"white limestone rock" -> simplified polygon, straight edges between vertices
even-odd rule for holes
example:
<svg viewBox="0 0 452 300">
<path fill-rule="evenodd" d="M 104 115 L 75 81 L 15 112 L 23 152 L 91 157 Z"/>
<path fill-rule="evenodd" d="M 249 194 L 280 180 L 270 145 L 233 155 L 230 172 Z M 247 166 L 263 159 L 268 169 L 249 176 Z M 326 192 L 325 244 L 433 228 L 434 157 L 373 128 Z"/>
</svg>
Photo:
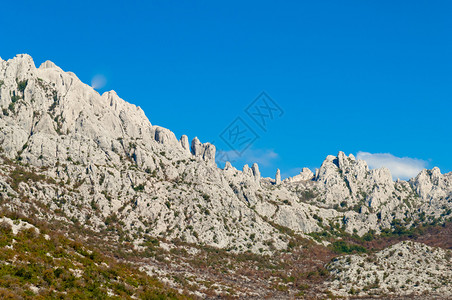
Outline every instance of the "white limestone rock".
<svg viewBox="0 0 452 300">
<path fill-rule="evenodd" d="M 224 170 L 226 171 L 229 170 L 234 169 L 230 162 L 228 160 L 225 164 Z"/>
<path fill-rule="evenodd" d="M 173 132 L 165 128 L 157 126 L 154 126 L 155 133 L 155 137 L 154 137 L 156 141 L 162 144 L 164 144 L 176 146 L 178 143 L 178 142 Z"/>
<path fill-rule="evenodd" d="M 284 182 L 287 183 L 292 183 L 297 182 L 310 180 L 314 179 L 314 175 L 312 171 L 308 168 L 303 168 L 300 174 L 284 179 Z"/>
<path fill-rule="evenodd" d="M 275 183 L 276 185 L 280 185 L 281 183 L 281 176 L 280 171 L 281 170 L 277 169 L 275 177 Z"/>
<path fill-rule="evenodd" d="M 179 142 L 180 142 L 181 145 L 183 149 L 189 152 L 190 151 L 190 147 L 188 137 L 186 135 L 182 135 Z"/>
<path fill-rule="evenodd" d="M 242 172 L 245 176 L 249 176 L 247 177 L 253 176 L 253 172 L 252 171 L 249 167 L 248 164 L 245 164 L 243 167 Z"/>
<path fill-rule="evenodd" d="M 65 72 L 51 62 L 45 62 L 37 70 L 30 55 L 19 55 L 12 59 L 0 62 L 0 79 L 3 83 L 0 89 L 0 140 L 1 154 L 12 160 L 18 160 L 28 169 L 40 167 L 56 182 L 68 183 L 68 187 L 39 182 L 22 182 L 20 186 L 25 196 L 36 199 L 83 222 L 87 216 L 94 215 L 92 205 L 98 207 L 99 215 L 92 217 L 93 230 L 98 230 L 105 216 L 115 213 L 128 230 L 148 229 L 151 234 L 230 249 L 238 252 L 248 250 L 249 236 L 254 233 L 255 237 L 250 250 L 257 253 L 261 247 L 266 251 L 270 248 L 263 242 L 272 238 L 277 249 L 284 249 L 289 239 L 271 224 L 286 226 L 300 234 L 323 230 L 324 224 L 336 223 L 350 233 L 354 230 L 361 235 L 371 229 L 377 232 L 384 228 L 390 228 L 393 219 L 417 221 L 422 214 L 431 218 L 445 219 L 451 206 L 452 174 L 441 174 L 439 170 L 424 171 L 409 182 L 403 181 L 393 182 L 388 169 L 370 170 L 365 162 L 339 152 L 337 156 L 328 156 L 314 176 L 307 167 L 299 174 L 282 182 L 279 168 L 275 179 L 261 177 L 258 165 L 245 166 L 241 172 L 227 162 L 223 171 L 215 166 L 215 146 L 208 143 L 203 144 L 196 138 L 190 143 L 185 135 L 179 141 L 170 130 L 151 124 L 141 109 L 122 100 L 113 90 L 100 95 L 70 72 Z M 10 170 L 6 169 L 0 174 L 0 192 L 5 197 L 17 193 L 8 185 Z M 60 208 L 52 200 L 65 194 L 65 204 Z M 24 90 L 19 89 L 18 82 L 26 82 Z M 323 218 L 323 225 L 312 216 Z M 151 226 L 140 220 L 147 220 Z"/>
<path fill-rule="evenodd" d="M 251 167 L 253 175 L 257 183 L 261 182 L 260 181 L 261 176 L 258 165 L 257 163 L 253 163 L 252 168 Z"/>
<path fill-rule="evenodd" d="M 215 154 L 216 150 L 215 146 L 209 143 L 202 144 L 196 136 L 192 141 L 191 146 L 191 152 L 193 155 L 202 159 L 211 165 L 215 165 Z"/>
<path fill-rule="evenodd" d="M 452 173 L 442 175 L 439 168 L 436 167 L 431 170 L 423 170 L 414 178 L 410 180 L 410 183 L 422 199 L 426 201 L 431 201 L 437 199 L 446 198 L 451 196 L 452 178 Z"/>
<path fill-rule="evenodd" d="M 337 296 L 349 297 L 353 295 L 362 297 L 370 295 L 398 296 L 409 295 L 414 298 L 426 293 L 431 293 L 447 298 L 452 296 L 452 251 L 439 248 L 430 247 L 424 244 L 409 241 L 405 241 L 391 246 L 372 255 L 349 255 L 340 257 L 327 267 L 333 275 L 333 280 L 327 283 L 329 289 Z"/>
</svg>

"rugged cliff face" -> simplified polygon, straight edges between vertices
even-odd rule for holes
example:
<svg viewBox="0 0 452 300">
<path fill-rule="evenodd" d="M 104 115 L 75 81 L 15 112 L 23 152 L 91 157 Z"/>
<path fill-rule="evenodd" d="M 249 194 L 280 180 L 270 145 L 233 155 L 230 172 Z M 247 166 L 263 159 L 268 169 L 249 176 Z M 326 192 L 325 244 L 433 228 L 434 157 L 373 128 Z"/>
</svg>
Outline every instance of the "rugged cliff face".
<svg viewBox="0 0 452 300">
<path fill-rule="evenodd" d="M 65 72 L 48 60 L 37 69 L 29 55 L 19 55 L 12 59 L 0 62 L 0 195 L 5 207 L 32 214 L 41 219 L 55 218 L 78 224 L 97 232 L 108 230 L 111 239 L 117 241 L 130 240 L 138 250 L 149 236 L 213 246 L 237 253 L 248 251 L 261 254 L 288 249 L 293 234 L 305 237 L 338 236 L 344 233 L 362 235 L 369 233 L 408 228 L 422 223 L 440 222 L 451 217 L 452 201 L 452 173 L 442 175 L 439 169 L 425 170 L 409 181 L 393 181 L 388 169 L 370 170 L 364 161 L 341 152 L 336 156 L 328 156 L 315 174 L 305 168 L 299 175 L 282 180 L 278 169 L 275 180 L 261 178 L 258 165 L 245 165 L 241 171 L 227 163 L 223 170 L 215 165 L 215 146 L 208 143 L 203 144 L 195 137 L 191 143 L 185 134 L 178 140 L 170 130 L 151 124 L 141 109 L 122 100 L 113 90 L 100 95 L 70 72 Z M 111 225 L 120 223 L 120 230 Z"/>
</svg>

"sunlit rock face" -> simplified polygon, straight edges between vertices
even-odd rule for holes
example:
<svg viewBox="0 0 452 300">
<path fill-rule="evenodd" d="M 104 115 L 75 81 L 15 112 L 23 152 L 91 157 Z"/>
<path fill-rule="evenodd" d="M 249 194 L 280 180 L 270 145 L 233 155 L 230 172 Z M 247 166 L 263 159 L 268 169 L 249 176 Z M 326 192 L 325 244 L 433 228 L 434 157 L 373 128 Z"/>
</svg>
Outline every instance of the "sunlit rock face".
<svg viewBox="0 0 452 300">
<path fill-rule="evenodd" d="M 371 230 L 379 231 L 390 227 L 394 220 L 402 220 L 405 227 L 419 220 L 445 219 L 451 208 L 452 174 L 440 174 L 439 169 L 425 170 L 409 181 L 393 181 L 389 170 L 385 168 L 370 170 L 365 162 L 342 152 L 327 157 L 315 174 L 305 167 L 297 176 L 283 179 L 279 168 L 274 178 L 262 178 L 258 164 L 245 165 L 241 172 L 227 162 L 223 170 L 215 165 L 215 145 L 203 143 L 196 137 L 190 142 L 185 134 L 178 140 L 171 130 L 151 124 L 140 108 L 123 100 L 113 90 L 101 94 L 79 80 L 75 74 L 64 71 L 48 60 L 37 69 L 29 55 L 19 55 L 13 59 L 0 61 L 0 140 L 1 154 L 8 159 L 16 160 L 28 168 L 41 168 L 57 182 L 71 185 L 71 193 L 61 194 L 60 187 L 48 185 L 37 191 L 23 183 L 25 196 L 38 198 L 55 210 L 54 198 L 67 197 L 66 201 L 58 207 L 84 224 L 89 218 L 89 226 L 96 231 L 103 225 L 103 217 L 115 214 L 128 230 L 143 230 L 170 239 L 180 239 L 188 242 L 202 243 L 235 251 L 250 251 L 258 253 L 272 249 L 286 249 L 289 238 L 274 225 L 285 226 L 300 234 L 323 231 L 330 223 L 348 232 L 361 235 Z M 4 177 L 2 183 L 4 197 L 14 193 Z M 93 214 L 93 206 L 99 210 Z"/>
</svg>

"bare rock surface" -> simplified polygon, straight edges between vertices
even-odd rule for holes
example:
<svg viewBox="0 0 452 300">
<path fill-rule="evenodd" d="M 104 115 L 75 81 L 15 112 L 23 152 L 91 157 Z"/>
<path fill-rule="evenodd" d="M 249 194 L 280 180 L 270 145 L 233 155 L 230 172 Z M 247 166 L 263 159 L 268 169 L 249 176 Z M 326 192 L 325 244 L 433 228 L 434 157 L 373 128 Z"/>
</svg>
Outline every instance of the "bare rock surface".
<svg viewBox="0 0 452 300">
<path fill-rule="evenodd" d="M 335 279 L 329 285 L 331 290 L 336 294 L 342 296 L 349 296 L 354 295 L 359 296 L 371 294 L 376 295 L 421 295 L 427 293 L 432 293 L 448 297 L 452 297 L 452 251 L 431 247 L 423 244 L 410 241 L 404 241 L 371 255 L 348 255 L 337 259 L 328 266 L 332 272 Z"/>
<path fill-rule="evenodd" d="M 279 168 L 274 179 L 262 178 L 257 164 L 246 165 L 240 171 L 227 162 L 223 170 L 215 165 L 216 147 L 209 143 L 203 143 L 196 137 L 190 142 L 185 134 L 179 140 L 169 129 L 151 124 L 142 109 L 121 99 L 114 91 L 99 93 L 79 80 L 74 73 L 64 71 L 48 60 L 36 68 L 32 58 L 24 54 L 8 60 L 0 60 L 0 197 L 27 211 L 29 204 L 19 199 L 33 199 L 55 212 L 55 217 L 76 222 L 94 231 L 105 230 L 113 220 L 120 222 L 123 231 L 132 236 L 146 234 L 169 240 L 211 246 L 238 253 L 270 254 L 275 251 L 287 251 L 294 235 L 306 238 L 347 233 L 362 236 L 371 231 L 377 234 L 386 231 L 406 229 L 422 224 L 439 223 L 452 218 L 452 173 L 442 174 L 438 168 L 423 171 L 409 181 L 393 181 L 388 169 L 369 169 L 366 162 L 339 151 L 338 156 L 329 155 L 315 173 L 305 167 L 299 175 L 282 180 Z M 46 218 L 45 212 L 37 210 L 36 217 Z"/>
</svg>

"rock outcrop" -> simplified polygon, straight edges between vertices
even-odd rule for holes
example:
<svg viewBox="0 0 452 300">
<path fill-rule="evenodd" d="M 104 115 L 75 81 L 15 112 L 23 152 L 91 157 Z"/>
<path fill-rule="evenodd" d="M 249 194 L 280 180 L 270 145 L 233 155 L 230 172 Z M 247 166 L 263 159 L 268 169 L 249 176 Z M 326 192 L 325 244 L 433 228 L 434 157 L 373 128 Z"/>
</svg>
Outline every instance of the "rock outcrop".
<svg viewBox="0 0 452 300">
<path fill-rule="evenodd" d="M 186 135 L 182 135 L 180 139 L 180 143 L 183 149 L 190 152 L 190 146 L 188 138 Z"/>
<path fill-rule="evenodd" d="M 210 164 L 213 165 L 215 164 L 215 154 L 216 150 L 215 146 L 209 143 L 202 144 L 196 136 L 192 141 L 191 146 L 191 152 L 194 156 L 202 158 L 204 160 Z"/>
<path fill-rule="evenodd" d="M 452 183 L 452 174 L 441 174 L 440 169 L 436 167 L 431 170 L 427 170 L 425 169 L 419 173 L 416 177 L 410 180 L 410 183 L 413 188 L 420 197 L 420 198 L 430 202 L 441 199 L 452 199 L 452 193 L 451 189 Z"/>
<path fill-rule="evenodd" d="M 259 183 L 261 178 L 261 176 L 258 165 L 259 164 L 255 163 L 253 164 L 251 170 L 252 168 L 253 175 L 257 183 Z"/>
<path fill-rule="evenodd" d="M 103 212 L 89 222 L 95 231 L 103 223 L 102 218 L 114 213 L 131 230 L 146 229 L 153 234 L 221 247 L 244 252 L 250 234 L 254 234 L 251 251 L 270 248 L 265 242 L 271 235 L 276 248 L 285 247 L 287 239 L 276 237 L 282 234 L 273 224 L 284 226 L 302 234 L 325 230 L 325 224 L 335 224 L 347 232 L 361 235 L 371 230 L 391 229 L 395 220 L 408 227 L 416 223 L 444 220 L 450 216 L 452 185 L 452 174 L 440 174 L 439 169 L 425 170 L 409 182 L 392 180 L 389 169 L 370 170 L 365 162 L 339 152 L 337 156 L 328 156 L 315 174 L 305 167 L 299 175 L 281 181 L 279 168 L 274 179 L 262 178 L 257 164 L 246 165 L 241 172 L 227 162 L 223 171 L 215 165 L 215 146 L 209 143 L 202 144 L 197 137 L 189 144 L 188 137 L 184 135 L 178 140 L 170 130 L 150 123 L 141 109 L 123 100 L 113 90 L 100 95 L 70 72 L 65 72 L 48 60 L 37 69 L 29 55 L 19 55 L 13 59 L 0 62 L 0 145 L 2 156 L 31 168 L 41 168 L 57 182 L 71 182 L 75 199 L 85 199 L 79 204 L 68 200 L 60 207 L 54 205 L 53 197 L 61 187 L 52 187 L 45 193 L 38 193 L 40 201 L 64 212 L 82 222 L 93 213 L 91 202 Z M 29 185 L 24 195 L 36 198 Z M 12 191 L 8 181 L 4 178 L 4 191 Z M 151 228 L 140 219 L 153 224 Z M 7 198 L 9 192 L 1 192 Z"/>
<path fill-rule="evenodd" d="M 341 296 L 364 296 L 369 294 L 389 296 L 402 295 L 419 296 L 423 294 L 433 294 L 443 297 L 452 297 L 452 254 L 450 250 L 430 247 L 420 243 L 405 241 L 389 247 L 372 255 L 349 255 L 339 258 L 328 266 L 335 278 L 329 285 L 334 294 Z"/>
<path fill-rule="evenodd" d="M 284 179 L 284 182 L 287 183 L 292 183 L 305 181 L 314 179 L 314 175 L 312 171 L 308 168 L 303 168 L 300 174 Z"/>
<path fill-rule="evenodd" d="M 409 182 L 403 181 L 393 182 L 389 170 L 383 169 L 370 170 L 365 162 L 339 152 L 337 156 L 329 155 L 314 175 L 307 167 L 298 175 L 281 181 L 281 174 L 278 168 L 273 184 L 280 186 L 277 190 L 271 189 L 271 182 L 261 176 L 257 163 L 238 172 L 229 162 L 222 171 L 215 165 L 215 146 L 208 143 L 203 144 L 195 137 L 189 146 L 188 137 L 183 135 L 179 141 L 170 130 L 150 123 L 140 108 L 123 101 L 113 90 L 100 95 L 70 72 L 65 72 L 48 60 L 36 69 L 30 55 L 19 55 L 14 59 L 0 62 L 0 104 L 2 111 L 0 122 L 0 144 L 4 155 L 11 159 L 19 158 L 22 163 L 47 168 L 61 180 L 72 178 L 85 178 L 94 183 L 103 177 L 108 186 L 95 188 L 99 194 L 104 188 L 113 189 L 112 193 L 123 200 L 114 205 L 105 203 L 106 214 L 112 212 L 131 196 L 120 195 L 128 191 L 125 187 L 121 192 L 117 187 L 128 186 L 133 190 L 138 184 L 155 187 L 143 196 L 143 203 L 152 198 L 157 199 L 154 208 L 158 211 L 165 210 L 162 206 L 169 197 L 192 199 L 185 188 L 176 196 L 155 188 L 156 184 L 136 174 L 124 173 L 124 162 L 128 161 L 147 174 L 153 174 L 162 188 L 167 184 L 160 179 L 197 183 L 201 192 L 218 201 L 226 196 L 234 207 L 245 205 L 255 205 L 260 214 L 294 230 L 306 233 L 322 229 L 312 217 L 313 212 L 324 220 L 342 218 L 346 231 L 362 234 L 371 229 L 377 232 L 384 228 L 389 228 L 394 219 L 407 220 L 406 227 L 426 215 L 430 218 L 445 219 L 451 206 L 452 175 L 440 173 L 439 169 L 425 170 Z M 59 172 L 58 167 L 62 163 L 71 165 L 66 172 Z M 279 199 L 286 201 L 279 208 L 274 205 Z M 101 202 L 105 201 L 105 197 L 97 197 L 95 191 L 94 198 Z M 159 213 L 152 211 L 156 221 Z M 159 232 L 164 229 L 162 225 L 157 227 Z M 88 199 L 94 196 L 82 195 Z M 180 222 L 174 217 L 174 224 Z"/>
<path fill-rule="evenodd" d="M 305 167 L 300 174 L 282 181 L 279 168 L 274 179 L 262 178 L 257 163 L 237 171 L 228 161 L 222 170 L 215 165 L 215 145 L 202 143 L 195 136 L 190 145 L 188 137 L 184 135 L 178 140 L 171 130 L 151 124 L 141 109 L 123 100 L 112 90 L 101 95 L 70 72 L 65 72 L 48 60 L 36 68 L 30 55 L 19 55 L 7 61 L 0 60 L 0 202 L 10 209 L 42 219 L 51 218 L 99 232 L 111 232 L 111 240 L 121 241 L 126 237 L 135 247 L 151 237 L 220 248 L 234 253 L 249 252 L 269 255 L 278 251 L 290 251 L 294 241 L 303 238 L 336 237 L 355 234 L 360 236 L 411 228 L 420 224 L 436 224 L 452 218 L 452 173 L 442 174 L 439 169 L 425 170 L 409 181 L 393 181 L 389 170 L 385 168 L 370 170 L 365 162 L 342 152 L 327 157 L 315 174 Z M 361 286 L 371 284 L 368 278 L 384 283 L 391 277 L 370 266 L 363 271 L 367 277 L 349 281 L 363 261 L 363 257 L 351 256 L 349 269 L 336 273 L 347 286 L 331 283 L 336 294 L 345 295 L 357 284 Z M 449 265 L 439 257 L 445 253 L 409 244 L 402 244 L 388 251 L 402 252 L 403 259 L 419 259 L 409 254 L 411 250 L 424 254 L 430 260 L 439 259 L 442 265 Z M 412 276 L 402 274 L 404 260 L 395 261 L 385 250 L 376 256 L 380 265 L 401 263 L 395 267 L 400 276 L 413 281 Z M 420 275 L 422 280 L 414 290 L 421 292 L 431 288 Z M 434 285 L 442 283 L 440 273 L 431 271 Z M 398 282 L 393 289 L 403 294 L 405 289 Z M 390 283 L 380 286 L 382 292 L 390 291 Z M 121 230 L 111 228 L 112 219 Z M 331 270 L 338 270 L 338 265 L 332 263 Z M 425 264 L 419 264 L 417 275 Z"/>
<path fill-rule="evenodd" d="M 281 176 L 280 171 L 278 168 L 275 176 L 275 183 L 276 185 L 280 185 L 281 183 Z"/>
</svg>

